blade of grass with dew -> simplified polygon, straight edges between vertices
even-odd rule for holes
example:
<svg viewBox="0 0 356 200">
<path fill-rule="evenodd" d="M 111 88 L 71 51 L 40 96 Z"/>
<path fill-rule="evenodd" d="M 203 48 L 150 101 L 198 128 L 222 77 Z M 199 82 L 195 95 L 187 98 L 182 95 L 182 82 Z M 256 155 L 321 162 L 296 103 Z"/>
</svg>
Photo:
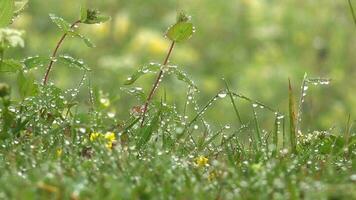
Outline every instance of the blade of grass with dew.
<svg viewBox="0 0 356 200">
<path fill-rule="evenodd" d="M 299 103 L 298 108 L 297 118 L 296 125 L 296 129 L 297 133 L 300 133 L 302 116 L 302 112 L 303 104 L 305 100 L 306 92 L 308 88 L 307 75 L 307 73 L 305 73 L 303 79 L 301 87 Z"/>
<path fill-rule="evenodd" d="M 289 93 L 289 110 L 290 128 L 290 137 L 291 149 L 292 153 L 296 153 L 296 120 L 295 105 L 293 92 L 290 80 L 289 78 L 289 85 L 288 89 Z"/>
<path fill-rule="evenodd" d="M 223 80 L 225 84 L 226 88 L 226 89 L 228 93 L 232 104 L 236 115 L 238 120 L 240 124 L 243 124 L 241 117 L 236 105 L 232 94 L 229 88 L 227 81 L 224 78 Z"/>
</svg>

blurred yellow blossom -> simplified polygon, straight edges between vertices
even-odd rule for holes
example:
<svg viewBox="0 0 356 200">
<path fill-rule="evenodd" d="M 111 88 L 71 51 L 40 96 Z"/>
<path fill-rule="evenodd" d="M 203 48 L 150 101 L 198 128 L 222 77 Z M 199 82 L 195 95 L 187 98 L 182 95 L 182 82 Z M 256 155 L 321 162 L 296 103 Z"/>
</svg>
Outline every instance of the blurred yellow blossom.
<svg viewBox="0 0 356 200">
<path fill-rule="evenodd" d="M 110 32 L 110 24 L 111 26 L 110 22 L 105 22 L 107 23 L 96 24 L 92 26 L 91 25 L 88 31 L 94 33 L 92 34 L 96 36 L 97 37 L 102 38 L 106 38 Z"/>
<path fill-rule="evenodd" d="M 63 153 L 62 149 L 57 149 L 56 152 L 57 157 L 61 157 L 62 153 Z"/>
<path fill-rule="evenodd" d="M 112 149 L 113 144 L 116 140 L 116 138 L 115 133 L 111 132 L 107 132 L 105 135 L 105 139 L 107 140 L 106 146 L 108 149 Z"/>
<path fill-rule="evenodd" d="M 209 159 L 203 156 L 200 156 L 195 159 L 195 164 L 199 167 L 203 167 L 207 165 L 209 160 Z"/>
<path fill-rule="evenodd" d="M 130 21 L 129 16 L 127 13 L 120 13 L 119 15 L 118 13 L 114 19 L 114 25 L 113 29 L 115 39 L 119 40 L 123 38 L 127 33 L 129 29 L 130 25 Z"/>
<path fill-rule="evenodd" d="M 102 136 L 102 134 L 101 133 L 93 132 L 95 133 L 91 133 L 90 136 L 90 141 L 94 141 L 98 139 L 98 138 Z"/>
<path fill-rule="evenodd" d="M 133 52 L 134 51 L 139 51 L 143 49 L 145 49 L 150 53 L 155 55 L 159 55 L 163 54 L 167 51 L 169 44 L 168 40 L 165 40 L 162 35 L 157 32 L 150 30 L 144 29 L 139 31 L 138 31 L 131 44 Z"/>
<path fill-rule="evenodd" d="M 98 133 L 99 132 L 95 132 L 90 134 L 90 141 L 93 141 L 91 142 L 101 139 L 105 141 L 105 145 L 108 149 L 112 149 L 113 145 L 116 141 L 116 138 L 115 133 L 111 132 L 107 132 L 106 134 Z"/>
</svg>

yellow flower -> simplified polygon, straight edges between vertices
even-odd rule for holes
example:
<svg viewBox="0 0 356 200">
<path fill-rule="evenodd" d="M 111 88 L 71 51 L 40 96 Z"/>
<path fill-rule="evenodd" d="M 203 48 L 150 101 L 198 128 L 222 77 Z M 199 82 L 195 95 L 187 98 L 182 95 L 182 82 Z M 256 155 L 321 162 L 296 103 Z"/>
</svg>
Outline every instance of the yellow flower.
<svg viewBox="0 0 356 200">
<path fill-rule="evenodd" d="M 56 152 L 57 157 L 61 157 L 62 153 L 63 153 L 62 149 L 57 149 Z"/>
<path fill-rule="evenodd" d="M 209 159 L 203 156 L 200 156 L 195 159 L 195 164 L 199 167 L 203 167 L 207 165 L 209 160 Z"/>
<path fill-rule="evenodd" d="M 114 142 L 116 142 L 116 138 L 115 133 L 111 132 L 107 132 L 105 135 L 101 133 L 95 132 L 93 133 L 91 133 L 90 137 L 90 141 L 92 141 L 92 142 L 99 139 L 102 141 L 104 140 L 106 142 L 105 145 L 108 149 L 112 149 Z"/>
<path fill-rule="evenodd" d="M 94 141 L 98 139 L 98 138 L 102 136 L 102 134 L 100 133 L 95 132 L 90 134 L 90 139 L 89 137 L 90 141 Z"/>
<path fill-rule="evenodd" d="M 107 139 L 107 140 L 112 142 L 116 140 L 116 138 L 115 133 L 111 132 L 107 132 L 105 135 L 105 139 Z"/>
</svg>

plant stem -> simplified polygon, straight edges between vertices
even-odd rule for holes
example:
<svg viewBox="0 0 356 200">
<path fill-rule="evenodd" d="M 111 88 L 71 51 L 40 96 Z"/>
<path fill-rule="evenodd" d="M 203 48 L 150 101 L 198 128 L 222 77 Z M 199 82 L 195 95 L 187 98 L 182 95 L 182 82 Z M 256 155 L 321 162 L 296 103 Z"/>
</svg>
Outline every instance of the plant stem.
<svg viewBox="0 0 356 200">
<path fill-rule="evenodd" d="M 233 96 L 229 88 L 227 81 L 224 79 L 222 80 L 224 81 L 227 91 L 227 92 L 229 96 L 234 109 L 235 113 L 240 124 L 240 125 L 243 124 L 242 120 L 236 105 L 234 100 L 233 97 Z"/>
<path fill-rule="evenodd" d="M 356 25 L 356 15 L 353 8 L 351 1 L 352 0 L 348 0 L 349 5 L 352 15 L 355 25 Z"/>
<path fill-rule="evenodd" d="M 55 61 L 54 59 L 56 58 L 57 54 L 58 51 L 64 40 L 68 34 L 69 33 L 64 33 L 59 41 L 56 46 L 54 50 L 52 55 L 51 60 L 47 68 L 43 81 L 43 85 L 46 85 L 48 81 L 48 77 L 52 67 Z M 73 28 L 78 24 L 81 23 L 81 20 L 78 20 L 76 21 L 72 24 L 70 28 L 72 29 Z"/>
<path fill-rule="evenodd" d="M 163 69 L 161 69 L 154 84 L 152 89 L 151 90 L 145 103 L 142 115 L 141 128 L 144 124 L 145 117 L 148 107 L 148 106 L 153 97 L 155 92 L 159 85 L 159 83 L 161 79 L 164 72 Z M 173 49 L 175 44 L 174 40 L 171 44 L 167 54 L 163 63 L 162 67 L 165 67 L 167 64 Z"/>
</svg>

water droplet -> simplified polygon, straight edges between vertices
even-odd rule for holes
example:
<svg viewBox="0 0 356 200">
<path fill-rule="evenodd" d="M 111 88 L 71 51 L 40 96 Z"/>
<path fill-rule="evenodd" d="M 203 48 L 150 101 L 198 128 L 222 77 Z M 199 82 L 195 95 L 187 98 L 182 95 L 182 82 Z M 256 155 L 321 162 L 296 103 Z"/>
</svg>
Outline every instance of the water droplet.
<svg viewBox="0 0 356 200">
<path fill-rule="evenodd" d="M 223 91 L 219 93 L 218 96 L 218 97 L 223 98 L 225 98 L 227 95 L 226 91 Z"/>
</svg>

